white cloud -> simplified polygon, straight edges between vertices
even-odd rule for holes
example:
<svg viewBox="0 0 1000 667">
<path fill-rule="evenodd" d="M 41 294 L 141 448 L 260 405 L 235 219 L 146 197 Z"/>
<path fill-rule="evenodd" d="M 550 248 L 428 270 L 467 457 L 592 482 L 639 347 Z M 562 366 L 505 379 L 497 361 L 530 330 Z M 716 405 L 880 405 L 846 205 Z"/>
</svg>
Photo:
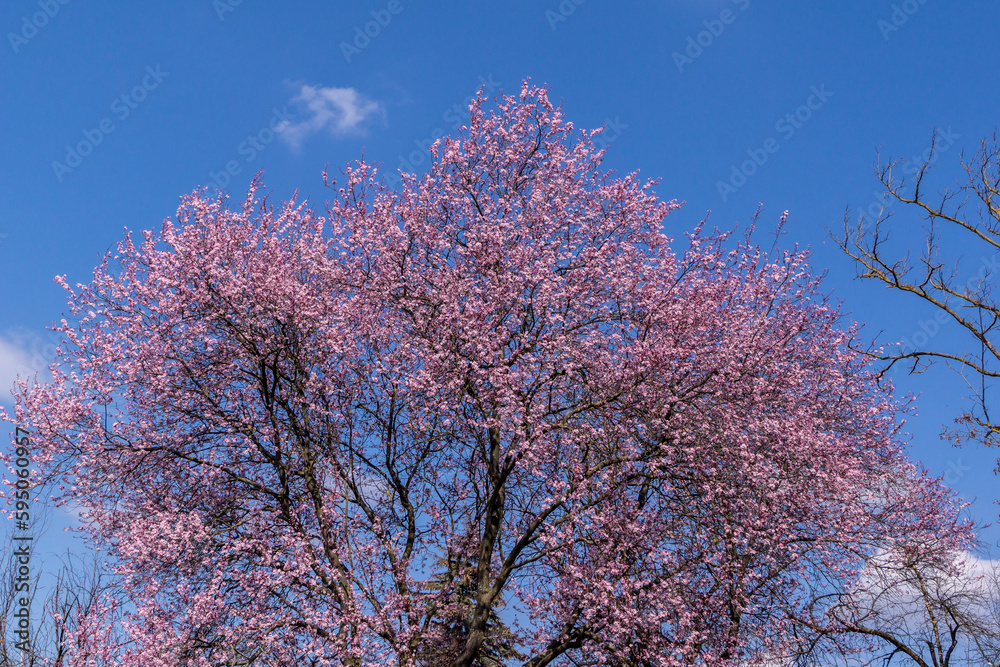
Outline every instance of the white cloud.
<svg viewBox="0 0 1000 667">
<path fill-rule="evenodd" d="M 9 404 L 11 400 L 10 389 L 19 374 L 22 378 L 31 370 L 31 354 L 16 342 L 0 337 L 0 402 Z"/>
<path fill-rule="evenodd" d="M 860 614 L 870 614 L 879 619 L 880 629 L 903 639 L 914 647 L 922 647 L 934 638 L 929 633 L 933 627 L 927 611 L 927 601 L 919 587 L 913 569 L 902 567 L 897 553 L 881 552 L 873 557 L 859 579 L 854 597 Z M 942 600 L 962 613 L 967 623 L 995 625 L 997 596 L 1000 591 L 1000 561 L 983 558 L 971 553 L 954 553 L 953 557 L 957 572 L 952 574 L 930 566 L 920 568 L 921 583 L 929 593 L 936 613 L 940 613 Z M 968 627 L 960 633 L 959 641 L 965 647 Z"/>
<path fill-rule="evenodd" d="M 302 85 L 298 94 L 292 99 L 292 103 L 302 107 L 305 118 L 298 122 L 282 121 L 276 128 L 279 134 L 294 148 L 298 148 L 306 137 L 311 134 L 325 131 L 336 137 L 353 134 L 361 132 L 363 123 L 372 116 L 384 114 L 384 109 L 376 102 L 369 99 L 352 88 L 342 88 Z"/>
<path fill-rule="evenodd" d="M 76 526 L 81 526 L 85 514 L 91 510 L 92 508 L 79 502 L 75 499 L 71 499 L 64 505 L 58 507 L 57 511 L 63 515 L 63 519 L 71 525 Z"/>
<path fill-rule="evenodd" d="M 22 379 L 31 380 L 37 372 L 39 381 L 49 380 L 48 365 L 55 359 L 55 339 L 48 341 L 34 334 L 9 331 L 5 334 L 0 334 L 0 404 L 12 405 L 13 398 L 10 390 L 18 376 Z"/>
</svg>

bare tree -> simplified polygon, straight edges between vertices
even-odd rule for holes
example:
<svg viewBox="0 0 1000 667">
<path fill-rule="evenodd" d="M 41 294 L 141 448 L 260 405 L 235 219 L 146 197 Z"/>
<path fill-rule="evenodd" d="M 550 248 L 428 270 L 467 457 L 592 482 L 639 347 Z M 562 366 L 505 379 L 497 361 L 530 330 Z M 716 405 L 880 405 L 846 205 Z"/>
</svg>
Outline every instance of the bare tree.
<svg viewBox="0 0 1000 667">
<path fill-rule="evenodd" d="M 851 590 L 817 595 L 808 616 L 799 619 L 804 630 L 801 650 L 794 661 L 801 665 L 867 664 L 914 665 L 921 667 L 997 667 L 1000 663 L 1000 572 L 997 561 L 980 559 L 968 554 L 952 554 L 945 561 L 930 551 L 909 550 L 884 552 L 871 559 L 863 575 Z"/>
<path fill-rule="evenodd" d="M 41 569 L 35 569 L 26 592 L 30 600 L 31 615 L 36 620 L 26 641 L 16 635 L 15 613 L 20 606 L 18 600 L 26 591 L 19 589 L 15 578 L 16 562 L 15 547 L 8 541 L 0 557 L 6 568 L 5 573 L 0 580 L 0 667 L 61 667 L 70 648 L 69 641 L 79 617 L 88 613 L 100 595 L 105 579 L 99 556 L 95 554 L 87 561 L 68 552 L 52 584 L 45 593 L 40 605 L 36 604 L 42 582 Z M 30 553 L 33 561 L 35 554 L 33 548 Z"/>
<path fill-rule="evenodd" d="M 991 409 L 990 380 L 1000 377 L 1000 313 L 995 287 L 997 254 L 1000 250 L 1000 147 L 997 135 L 983 142 L 970 161 L 960 158 L 965 174 L 959 187 L 933 193 L 928 192 L 929 174 L 940 156 L 937 132 L 922 164 L 917 165 L 901 160 L 877 161 L 875 169 L 886 196 L 880 211 L 871 222 L 863 215 L 853 222 L 849 211 L 845 218 L 843 234 L 835 238 L 842 250 L 855 260 L 859 276 L 921 300 L 937 309 L 936 327 L 949 322 L 957 324 L 969 344 L 958 349 L 931 340 L 934 334 L 917 336 L 891 351 L 867 350 L 870 355 L 886 363 L 884 371 L 901 362 L 913 373 L 924 371 L 931 362 L 944 362 L 963 376 L 971 389 L 973 406 L 956 417 L 956 428 L 945 428 L 943 436 L 957 444 L 967 439 L 1000 446 L 1000 424 L 996 409 Z M 923 219 L 924 248 L 916 259 L 892 247 L 890 231 L 901 231 L 900 227 L 889 228 L 893 204 L 899 202 Z M 979 261 L 978 267 L 969 273 L 969 261 Z"/>
</svg>

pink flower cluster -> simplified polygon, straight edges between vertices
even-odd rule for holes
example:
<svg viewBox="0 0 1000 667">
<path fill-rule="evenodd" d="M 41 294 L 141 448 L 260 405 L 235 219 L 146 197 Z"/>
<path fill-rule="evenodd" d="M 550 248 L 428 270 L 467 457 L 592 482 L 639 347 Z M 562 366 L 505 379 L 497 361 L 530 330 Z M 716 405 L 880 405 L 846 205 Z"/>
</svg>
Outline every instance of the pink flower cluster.
<svg viewBox="0 0 1000 667">
<path fill-rule="evenodd" d="M 949 491 L 906 461 L 899 444 L 899 407 L 876 383 L 808 270 L 805 251 L 766 254 L 749 242 L 696 229 L 679 255 L 662 227 L 675 202 L 663 203 L 635 173 L 619 177 L 600 171 L 602 153 L 550 103 L 545 90 L 524 84 L 519 96 L 501 96 L 491 111 L 480 95 L 460 136 L 437 141 L 430 172 L 388 191 L 376 169 L 362 163 L 347 168 L 323 216 L 294 200 L 273 208 L 254 185 L 240 207 L 195 192 L 159 231 L 126 238 L 86 284 L 68 288 L 73 317 L 59 327 L 67 342 L 50 384 L 20 386 L 15 420 L 31 432 L 43 478 L 89 509 L 88 529 L 95 543 L 111 551 L 118 576 L 114 589 L 81 621 L 65 665 L 332 665 L 562 665 L 582 656 L 603 665 L 733 664 L 781 654 L 794 640 L 792 628 L 814 594 L 855 580 L 866 556 L 890 548 L 958 549 L 972 538 Z"/>
</svg>

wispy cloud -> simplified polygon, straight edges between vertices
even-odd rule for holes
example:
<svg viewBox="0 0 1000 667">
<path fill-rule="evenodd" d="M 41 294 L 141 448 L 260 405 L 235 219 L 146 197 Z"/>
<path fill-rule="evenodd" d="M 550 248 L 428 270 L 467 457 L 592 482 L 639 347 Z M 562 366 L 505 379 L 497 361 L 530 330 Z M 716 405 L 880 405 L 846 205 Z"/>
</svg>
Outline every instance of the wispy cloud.
<svg viewBox="0 0 1000 667">
<path fill-rule="evenodd" d="M 57 511 L 63 515 L 64 520 L 69 522 L 73 525 L 81 525 L 85 516 L 92 508 L 84 504 L 82 504 L 76 499 L 71 499 L 65 504 L 58 507 Z"/>
<path fill-rule="evenodd" d="M 55 345 L 53 341 L 48 341 L 34 334 L 18 331 L 0 332 L 0 404 L 10 405 L 14 402 L 10 389 L 18 377 L 29 380 L 38 372 L 40 382 L 48 379 L 48 364 L 53 360 L 55 353 Z"/>
<path fill-rule="evenodd" d="M 31 364 L 31 353 L 17 341 L 11 340 L 5 336 L 0 336 L 0 403 L 10 404 L 12 399 L 10 390 L 19 373 L 23 379 Z"/>
<path fill-rule="evenodd" d="M 376 102 L 368 98 L 352 88 L 343 88 L 303 85 L 291 102 L 303 108 L 303 120 L 297 122 L 283 121 L 276 128 L 280 136 L 294 148 L 298 148 L 306 137 L 315 133 L 326 132 L 336 137 L 361 133 L 366 120 L 374 116 L 384 114 L 383 108 Z"/>
</svg>

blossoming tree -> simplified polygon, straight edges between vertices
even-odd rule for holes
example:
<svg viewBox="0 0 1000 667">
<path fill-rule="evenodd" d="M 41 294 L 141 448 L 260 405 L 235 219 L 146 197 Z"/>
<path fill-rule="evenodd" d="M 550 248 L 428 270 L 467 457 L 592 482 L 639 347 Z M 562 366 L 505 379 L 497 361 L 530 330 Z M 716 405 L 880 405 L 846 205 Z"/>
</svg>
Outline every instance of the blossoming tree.
<svg viewBox="0 0 1000 667">
<path fill-rule="evenodd" d="M 74 626 L 66 665 L 619 665 L 747 664 L 782 653 L 795 643 L 794 620 L 825 582 L 851 580 L 867 556 L 892 544 L 961 546 L 970 538 L 948 491 L 906 461 L 898 441 L 899 409 L 874 381 L 808 269 L 805 252 L 764 253 L 747 241 L 695 230 L 676 254 L 662 224 L 676 204 L 661 201 L 634 173 L 619 177 L 600 171 L 602 153 L 550 103 L 545 90 L 525 84 L 519 96 L 501 96 L 492 110 L 480 96 L 461 135 L 438 142 L 426 176 L 405 175 L 398 191 L 386 190 L 375 168 L 361 163 L 348 167 L 323 215 L 301 202 L 270 206 L 255 183 L 240 207 L 200 191 L 183 199 L 176 221 L 120 244 L 87 285 L 68 286 L 73 317 L 57 327 L 67 339 L 49 384 L 21 383 L 14 417 L 32 436 L 44 481 L 61 486 L 57 500 L 81 502 L 92 541 L 111 552 L 117 585 Z"/>
</svg>

